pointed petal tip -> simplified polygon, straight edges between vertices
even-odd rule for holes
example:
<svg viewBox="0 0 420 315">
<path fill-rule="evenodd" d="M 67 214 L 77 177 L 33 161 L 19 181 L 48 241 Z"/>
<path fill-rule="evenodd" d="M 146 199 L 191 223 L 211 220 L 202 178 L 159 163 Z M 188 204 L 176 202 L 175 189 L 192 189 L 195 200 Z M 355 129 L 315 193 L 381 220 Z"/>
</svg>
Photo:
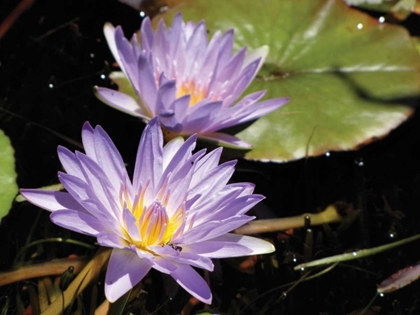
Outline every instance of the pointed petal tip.
<svg viewBox="0 0 420 315">
<path fill-rule="evenodd" d="M 261 58 L 263 63 L 265 59 L 269 53 L 270 49 L 268 45 L 264 45 L 260 47 L 255 50 L 258 51 Z"/>
<path fill-rule="evenodd" d="M 158 120 L 159 120 L 158 116 L 153 117 L 150 121 L 149 120 L 148 126 L 153 127 L 156 125 L 158 125 Z"/>
<path fill-rule="evenodd" d="M 143 30 L 146 26 L 150 28 L 151 28 L 151 21 L 149 16 L 146 16 L 143 20 L 141 24 L 141 30 Z"/>
<path fill-rule="evenodd" d="M 83 124 L 82 131 L 83 132 L 85 130 L 89 131 L 93 131 L 94 128 L 92 126 L 89 121 L 87 121 Z M 60 147 L 64 148 L 65 147 L 59 146 Z"/>
<path fill-rule="evenodd" d="M 113 287 L 105 283 L 105 295 L 107 300 L 111 303 L 113 303 L 119 299 L 124 293 L 121 293 L 121 291 L 113 290 Z"/>
<path fill-rule="evenodd" d="M 250 150 L 254 147 L 252 145 L 234 136 L 227 134 L 219 132 L 213 132 L 211 133 L 205 134 L 201 134 L 200 133 L 199 138 L 210 142 L 216 143 L 216 145 L 221 146 L 228 148 L 242 150 Z"/>
<path fill-rule="evenodd" d="M 115 28 L 112 23 L 108 22 L 106 22 L 103 27 L 103 30 L 105 35 L 109 33 L 113 33 L 115 32 Z"/>
<path fill-rule="evenodd" d="M 26 201 L 29 201 L 27 196 L 25 195 L 28 194 L 32 191 L 33 191 L 33 189 L 25 188 L 20 188 L 19 191 L 22 196 L 23 196 Z"/>
<path fill-rule="evenodd" d="M 177 283 L 181 286 L 190 294 L 202 302 L 206 304 L 212 304 L 212 294 L 210 289 L 208 285 L 200 275 L 189 265 L 179 264 L 177 269 L 171 273 L 171 275 Z"/>
</svg>

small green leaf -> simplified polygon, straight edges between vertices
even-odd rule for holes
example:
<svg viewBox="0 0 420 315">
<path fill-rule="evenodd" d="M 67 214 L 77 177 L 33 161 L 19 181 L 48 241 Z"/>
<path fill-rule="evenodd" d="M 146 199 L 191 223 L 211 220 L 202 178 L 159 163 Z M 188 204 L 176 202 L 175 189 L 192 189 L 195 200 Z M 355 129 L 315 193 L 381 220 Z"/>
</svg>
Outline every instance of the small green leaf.
<svg viewBox="0 0 420 315">
<path fill-rule="evenodd" d="M 266 98 L 290 96 L 292 100 L 280 109 L 260 119 L 237 136 L 254 145 L 254 149 L 246 154 L 247 159 L 278 161 L 287 161 L 309 156 L 316 156 L 332 150 L 353 150 L 364 144 L 385 136 L 412 114 L 411 102 L 420 95 L 420 57 L 414 48 L 408 33 L 404 28 L 387 24 L 349 7 L 341 0 L 301 0 L 298 5 L 294 0 L 266 0 L 262 1 L 246 0 L 188 0 L 171 9 L 164 17 L 169 22 L 180 9 L 185 20 L 205 20 L 210 33 L 220 29 L 235 28 L 235 48 L 247 45 L 252 49 L 265 45 L 270 46 L 270 53 L 263 68 L 246 93 L 263 89 L 267 90 Z"/>
<path fill-rule="evenodd" d="M 9 139 L 1 129 L 0 132 L 0 220 L 7 215 L 10 210 L 13 200 L 18 191 L 16 180 L 17 175 L 15 171 L 14 151 L 12 147 Z"/>
</svg>

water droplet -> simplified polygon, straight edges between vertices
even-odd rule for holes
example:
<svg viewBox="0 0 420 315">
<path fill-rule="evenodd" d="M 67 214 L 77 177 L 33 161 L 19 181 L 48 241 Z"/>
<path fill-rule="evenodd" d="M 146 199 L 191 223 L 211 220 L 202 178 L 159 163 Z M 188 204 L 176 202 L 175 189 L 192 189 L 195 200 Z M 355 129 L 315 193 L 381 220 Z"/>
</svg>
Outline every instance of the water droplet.
<svg viewBox="0 0 420 315">
<path fill-rule="evenodd" d="M 385 21 L 385 17 L 381 16 L 378 18 L 378 20 L 380 23 L 384 23 Z"/>
<path fill-rule="evenodd" d="M 362 158 L 359 158 L 354 160 L 355 165 L 360 166 L 358 167 L 362 167 L 364 166 L 364 162 Z"/>
<path fill-rule="evenodd" d="M 379 295 L 380 297 L 384 297 L 384 293 L 380 293 Z"/>
<path fill-rule="evenodd" d="M 101 74 L 100 78 L 103 80 L 107 79 L 105 78 L 107 77 L 103 74 Z"/>
<path fill-rule="evenodd" d="M 355 252 L 352 253 L 353 256 L 357 256 L 357 253 Z"/>
<path fill-rule="evenodd" d="M 51 89 L 55 88 L 53 87 L 55 86 L 51 83 L 47 86 Z"/>
<path fill-rule="evenodd" d="M 331 153 L 330 155 L 330 152 L 326 152 L 325 155 L 326 157 L 330 157 Z"/>
<path fill-rule="evenodd" d="M 144 18 L 146 15 L 144 11 L 140 11 L 139 13 L 140 17 Z"/>
<path fill-rule="evenodd" d="M 303 271 L 306 269 L 303 267 L 301 267 L 300 270 Z"/>
<path fill-rule="evenodd" d="M 93 58 L 95 57 L 95 54 L 94 53 L 90 53 L 90 57 Z"/>
<path fill-rule="evenodd" d="M 357 29 L 361 30 L 362 28 L 363 30 L 363 24 L 362 23 L 358 23 L 357 25 Z"/>
<path fill-rule="evenodd" d="M 390 234 L 389 232 L 389 237 L 391 238 L 395 238 L 396 236 L 396 234 L 391 232 Z"/>
</svg>

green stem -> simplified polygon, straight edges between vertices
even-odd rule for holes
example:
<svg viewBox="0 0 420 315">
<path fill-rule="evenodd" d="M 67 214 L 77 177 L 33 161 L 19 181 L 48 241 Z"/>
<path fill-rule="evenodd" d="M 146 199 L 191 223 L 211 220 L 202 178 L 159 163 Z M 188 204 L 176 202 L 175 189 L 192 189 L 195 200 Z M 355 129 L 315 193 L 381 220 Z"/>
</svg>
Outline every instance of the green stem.
<svg viewBox="0 0 420 315">
<path fill-rule="evenodd" d="M 335 205 L 330 205 L 323 211 L 319 213 L 307 213 L 300 215 L 292 217 L 271 219 L 257 220 L 252 221 L 234 230 L 234 233 L 241 234 L 255 234 L 280 231 L 285 231 L 291 229 L 304 227 L 307 219 L 309 217 L 311 226 L 329 223 L 339 222 L 343 221 L 343 217 L 339 214 Z"/>
<path fill-rule="evenodd" d="M 420 234 L 418 234 L 413 236 L 399 241 L 384 245 L 368 249 L 361 250 L 334 256 L 328 257 L 322 259 L 316 260 L 298 265 L 294 269 L 296 270 L 323 265 L 358 259 L 374 255 L 406 244 L 420 239 Z"/>
</svg>

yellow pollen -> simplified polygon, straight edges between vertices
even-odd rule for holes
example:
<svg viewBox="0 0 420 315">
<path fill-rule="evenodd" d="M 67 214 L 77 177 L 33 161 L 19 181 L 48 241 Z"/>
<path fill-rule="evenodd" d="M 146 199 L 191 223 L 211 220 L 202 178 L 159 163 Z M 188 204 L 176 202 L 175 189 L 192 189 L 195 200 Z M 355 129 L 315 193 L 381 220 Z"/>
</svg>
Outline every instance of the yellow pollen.
<svg viewBox="0 0 420 315">
<path fill-rule="evenodd" d="M 135 218 L 138 231 L 140 235 L 140 240 L 130 234 L 127 226 L 123 225 L 123 232 L 128 242 L 134 245 L 139 249 L 154 254 L 149 248 L 149 246 L 158 245 L 165 245 L 170 244 L 173 237 L 182 225 L 185 219 L 185 211 L 184 206 L 179 207 L 170 217 L 166 209 L 169 199 L 169 192 L 165 182 L 158 194 L 155 202 L 149 206 L 145 205 L 145 195 L 148 185 L 145 185 L 132 201 L 125 188 L 121 189 L 120 194 L 120 200 L 121 206 L 129 209 Z"/>
<path fill-rule="evenodd" d="M 192 106 L 194 105 L 203 99 L 207 96 L 207 89 L 203 87 L 196 86 L 195 82 L 194 80 L 182 83 L 180 87 L 178 87 L 176 95 L 176 98 L 189 94 L 190 96 L 190 101 L 189 105 Z"/>
</svg>

